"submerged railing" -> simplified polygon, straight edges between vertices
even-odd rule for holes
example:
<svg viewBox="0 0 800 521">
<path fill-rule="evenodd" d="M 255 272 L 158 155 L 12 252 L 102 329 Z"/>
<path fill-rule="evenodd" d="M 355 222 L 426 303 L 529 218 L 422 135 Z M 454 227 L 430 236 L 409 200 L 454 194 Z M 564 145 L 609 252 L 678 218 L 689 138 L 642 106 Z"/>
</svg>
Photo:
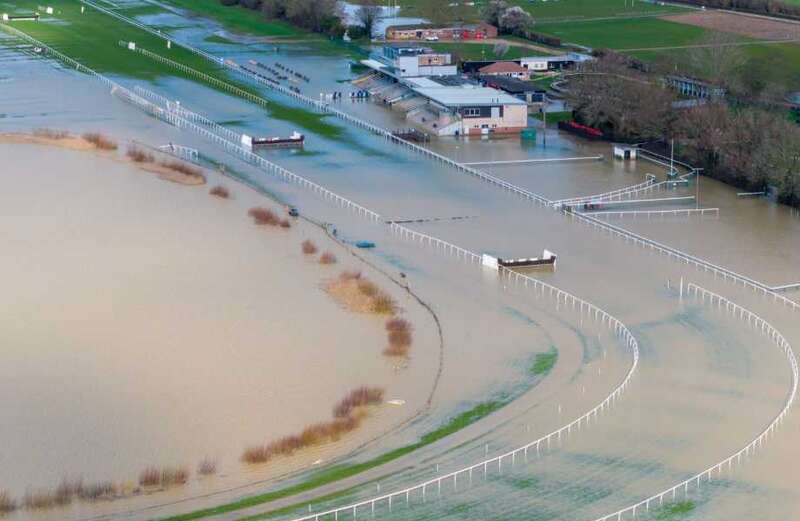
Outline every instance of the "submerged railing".
<svg viewBox="0 0 800 521">
<path fill-rule="evenodd" d="M 619 521 L 629 514 L 634 519 L 639 511 L 649 511 L 651 504 L 663 505 L 665 498 L 675 500 L 678 494 L 683 494 L 684 498 L 688 498 L 690 486 L 699 490 L 702 481 L 710 482 L 715 474 L 719 477 L 726 466 L 730 470 L 734 464 L 756 452 L 785 419 L 796 397 L 798 382 L 798 363 L 790 344 L 780 332 L 759 316 L 724 297 L 689 282 L 687 288 L 687 295 L 693 296 L 710 305 L 724 310 L 756 330 L 775 344 L 786 356 L 792 378 L 792 383 L 783 407 L 776 417 L 751 441 L 744 447 L 728 457 L 681 482 L 665 490 L 624 508 L 596 519 L 596 521 Z"/>
</svg>

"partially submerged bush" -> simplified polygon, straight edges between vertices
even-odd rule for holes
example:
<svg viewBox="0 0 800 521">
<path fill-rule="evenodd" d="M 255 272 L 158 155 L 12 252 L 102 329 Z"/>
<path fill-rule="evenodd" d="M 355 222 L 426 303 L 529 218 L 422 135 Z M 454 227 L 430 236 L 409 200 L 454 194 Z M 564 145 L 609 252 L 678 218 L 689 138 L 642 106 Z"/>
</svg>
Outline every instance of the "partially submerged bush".
<svg viewBox="0 0 800 521">
<path fill-rule="evenodd" d="M 334 417 L 339 418 L 350 416 L 355 408 L 364 406 L 377 404 L 382 402 L 384 391 L 379 388 L 373 388 L 364 386 L 353 390 L 333 407 L 333 413 Z"/>
<path fill-rule="evenodd" d="M 339 279 L 343 281 L 356 280 L 361 279 L 362 275 L 361 271 L 355 270 L 344 270 L 339 274 Z"/>
<path fill-rule="evenodd" d="M 184 484 L 188 481 L 189 473 L 186 469 L 179 467 L 172 468 L 167 466 L 161 469 L 155 467 L 149 467 L 140 473 L 139 480 L 139 485 L 143 487 L 167 487 Z"/>
<path fill-rule="evenodd" d="M 396 312 L 397 308 L 396 304 L 393 298 L 385 293 L 381 292 L 372 298 L 372 311 L 377 314 L 393 314 Z"/>
<path fill-rule="evenodd" d="M 205 178 L 201 169 L 181 161 L 174 160 L 160 162 L 161 166 L 190 177 L 201 178 Z"/>
<path fill-rule="evenodd" d="M 136 146 L 130 146 L 127 150 L 126 154 L 128 158 L 137 163 L 151 163 L 155 161 L 154 155 Z"/>
<path fill-rule="evenodd" d="M 378 388 L 360 387 L 352 391 L 334 407 L 334 417 L 331 421 L 318 423 L 305 427 L 298 435 L 288 435 L 263 445 L 245 448 L 241 457 L 242 462 L 252 464 L 265 463 L 277 456 L 288 456 L 300 449 L 331 441 L 337 441 L 342 435 L 355 429 L 360 425 L 361 416 L 354 414 L 355 408 L 382 403 L 384 391 Z"/>
<path fill-rule="evenodd" d="M 57 140 L 64 139 L 70 136 L 67 131 L 54 129 L 44 128 L 38 128 L 33 131 L 34 136 L 42 138 Z"/>
<path fill-rule="evenodd" d="M 94 501 L 113 498 L 117 492 L 116 486 L 110 482 L 101 482 L 83 486 L 78 496 L 83 500 L 90 501 Z"/>
<path fill-rule="evenodd" d="M 318 250 L 317 246 L 310 240 L 304 240 L 301 244 L 301 249 L 303 254 L 310 255 L 316 254 Z"/>
<path fill-rule="evenodd" d="M 253 219 L 255 224 L 260 225 L 269 225 L 274 226 L 279 224 L 279 218 L 272 210 L 261 207 L 255 207 L 248 210 L 248 215 Z"/>
<path fill-rule="evenodd" d="M 327 265 L 336 264 L 337 260 L 336 256 L 330 251 L 326 251 L 321 255 L 319 260 L 320 264 Z"/>
<path fill-rule="evenodd" d="M 230 196 L 230 192 L 225 186 L 217 185 L 209 190 L 209 194 L 223 199 L 228 199 Z"/>
<path fill-rule="evenodd" d="M 99 133 L 83 133 L 82 138 L 86 141 L 91 143 L 97 148 L 103 150 L 116 150 L 118 147 L 117 143 L 104 135 Z"/>
<path fill-rule="evenodd" d="M 197 474 L 201 476 L 207 476 L 211 475 L 216 474 L 217 470 L 217 462 L 214 460 L 209 458 L 205 458 L 198 463 Z"/>
<path fill-rule="evenodd" d="M 11 512 L 17 509 L 17 503 L 11 496 L 7 491 L 0 491 L 0 514 L 3 514 Z"/>
</svg>

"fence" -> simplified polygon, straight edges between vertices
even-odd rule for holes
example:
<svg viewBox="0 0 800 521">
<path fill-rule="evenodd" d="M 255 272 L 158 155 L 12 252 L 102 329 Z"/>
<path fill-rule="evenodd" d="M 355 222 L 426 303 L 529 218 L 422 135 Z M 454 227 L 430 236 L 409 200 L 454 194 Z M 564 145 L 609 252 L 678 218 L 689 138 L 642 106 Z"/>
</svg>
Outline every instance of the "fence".
<svg viewBox="0 0 800 521">
<path fill-rule="evenodd" d="M 620 211 L 612 211 L 584 212 L 584 214 L 599 217 L 607 217 L 609 218 L 616 217 L 624 219 L 626 217 L 647 217 L 648 219 L 655 217 L 686 216 L 698 215 L 704 217 L 708 215 L 718 217 L 719 215 L 719 208 L 702 208 L 698 209 L 681 209 L 659 210 L 642 210 Z"/>
<path fill-rule="evenodd" d="M 638 511 L 649 511 L 651 505 L 657 502 L 660 507 L 666 498 L 674 500 L 679 493 L 683 493 L 684 498 L 688 498 L 690 485 L 700 489 L 701 480 L 711 481 L 715 472 L 719 477 L 726 466 L 730 471 L 734 462 L 739 464 L 743 457 L 747 457 L 763 446 L 764 441 L 771 435 L 786 417 L 794 401 L 798 385 L 798 364 L 794 353 L 790 344 L 779 331 L 757 315 L 722 296 L 691 283 L 687 286 L 687 293 L 708 303 L 724 309 L 735 317 L 758 330 L 785 353 L 792 375 L 792 384 L 783 408 L 764 430 L 742 449 L 725 459 L 666 490 L 611 514 L 600 517 L 595 521 L 620 521 L 629 513 L 634 519 Z"/>
<path fill-rule="evenodd" d="M 179 158 L 194 162 L 199 161 L 199 151 L 196 149 L 171 143 L 169 144 L 158 147 L 159 150 Z"/>
<path fill-rule="evenodd" d="M 344 506 L 296 518 L 292 521 L 318 521 L 326 519 L 337 520 L 340 514 L 351 514 L 355 520 L 360 509 L 374 515 L 376 507 L 386 507 L 390 513 L 395 503 L 400 502 L 411 503 L 412 498 L 425 502 L 429 489 L 441 494 L 443 486 L 451 486 L 454 492 L 458 490 L 459 478 L 471 485 L 475 474 L 486 479 L 493 469 L 502 474 L 503 464 L 514 466 L 519 460 L 529 463 L 529 452 L 538 455 L 544 450 L 580 428 L 612 405 L 628 386 L 638 366 L 639 352 L 637 340 L 623 323 L 611 315 L 590 303 L 571 294 L 541 281 L 501 267 L 501 276 L 556 300 L 557 305 L 561 304 L 593 319 L 612 330 L 632 352 L 632 363 L 624 378 L 604 400 L 588 411 L 568 424 L 520 447 L 474 464 L 403 489 Z M 390 230 L 404 238 L 418 241 L 475 264 L 481 264 L 481 256 L 443 240 L 409 229 L 396 223 L 389 223 Z"/>
<path fill-rule="evenodd" d="M 644 182 L 604 193 L 586 196 L 580 196 L 552 201 L 554 205 L 562 204 L 563 205 L 569 205 L 595 201 L 614 200 L 625 196 L 627 192 L 634 191 L 651 186 L 655 183 L 656 177 L 648 173 Z"/>
<path fill-rule="evenodd" d="M 713 273 L 715 277 L 720 276 L 726 281 L 730 280 L 735 284 L 739 283 L 765 296 L 772 296 L 775 301 L 796 311 L 800 309 L 800 304 L 781 295 L 768 286 L 760 282 L 684 252 L 603 221 L 588 214 L 565 210 L 565 214 L 584 223 L 600 229 L 637 245 L 643 246 L 676 259 L 688 265 L 692 265 L 704 271 Z"/>
<path fill-rule="evenodd" d="M 145 89 L 140 86 L 134 86 L 133 91 L 138 95 L 156 104 L 163 106 L 168 110 L 174 112 L 180 117 L 208 128 L 213 132 L 222 137 L 234 143 L 241 143 L 242 134 L 229 129 L 201 115 L 191 111 L 181 106 L 179 102 L 170 100 L 149 90 Z"/>
</svg>

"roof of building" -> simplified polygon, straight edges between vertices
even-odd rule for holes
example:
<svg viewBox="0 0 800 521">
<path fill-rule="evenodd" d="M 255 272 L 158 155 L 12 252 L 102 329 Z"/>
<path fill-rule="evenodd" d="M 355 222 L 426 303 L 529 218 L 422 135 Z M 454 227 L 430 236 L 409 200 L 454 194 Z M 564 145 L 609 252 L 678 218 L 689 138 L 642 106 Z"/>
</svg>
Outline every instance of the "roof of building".
<svg viewBox="0 0 800 521">
<path fill-rule="evenodd" d="M 512 94 L 521 94 L 533 92 L 544 92 L 544 90 L 531 83 L 514 78 L 499 76 L 480 76 L 479 79 L 492 86 L 494 86 Z"/>
<path fill-rule="evenodd" d="M 460 86 L 456 87 L 446 86 L 440 86 L 436 87 L 412 87 L 415 92 L 440 104 L 449 107 L 476 106 L 505 105 L 525 105 L 525 102 L 517 98 L 496 89 L 484 87 L 468 86 Z"/>
<path fill-rule="evenodd" d="M 408 24 L 392 25 L 387 27 L 386 30 L 417 30 L 415 29 L 424 30 L 426 29 L 431 30 L 450 30 L 457 29 L 462 30 L 464 29 L 473 30 L 486 27 L 494 27 L 486 22 L 479 22 L 481 23 L 450 25 L 440 25 L 427 23 L 415 24 Z"/>
<path fill-rule="evenodd" d="M 478 70 L 482 74 L 514 73 L 527 73 L 528 69 L 514 62 L 499 61 L 483 67 Z"/>
<path fill-rule="evenodd" d="M 556 56 L 533 56 L 520 58 L 519 61 L 523 63 L 539 61 L 554 62 L 581 62 L 593 59 L 589 56 L 578 53 L 570 53 Z"/>
</svg>

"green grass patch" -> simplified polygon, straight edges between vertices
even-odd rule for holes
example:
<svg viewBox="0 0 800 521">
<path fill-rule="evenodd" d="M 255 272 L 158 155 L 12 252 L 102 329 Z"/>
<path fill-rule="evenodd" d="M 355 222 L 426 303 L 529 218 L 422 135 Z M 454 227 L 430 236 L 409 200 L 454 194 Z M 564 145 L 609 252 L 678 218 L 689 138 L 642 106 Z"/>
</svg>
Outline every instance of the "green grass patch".
<svg viewBox="0 0 800 521">
<path fill-rule="evenodd" d="M 342 480 L 395 460 L 458 431 L 496 411 L 508 403 L 510 399 L 481 402 L 470 409 L 453 417 L 440 427 L 422 436 L 418 442 L 390 451 L 370 460 L 359 463 L 335 465 L 314 474 L 301 483 L 271 492 L 253 496 L 234 502 L 181 515 L 165 518 L 161 521 L 190 521 L 210 516 L 231 512 L 291 496 L 317 488 L 327 484 Z M 266 518 L 293 510 L 303 505 L 297 504 L 275 511 L 246 518 L 247 521 Z M 318 500 L 331 499 L 331 495 Z M 345 493 L 337 493 L 337 497 Z"/>
<path fill-rule="evenodd" d="M 558 37 L 565 43 L 574 43 L 595 48 L 608 48 L 619 50 L 690 45 L 701 42 L 710 32 L 702 28 L 654 18 L 638 18 L 640 19 L 602 20 L 579 22 L 537 23 L 537 31 Z"/>
<path fill-rule="evenodd" d="M 166 64 L 161 63 L 119 46 L 119 40 L 136 42 L 137 46 L 155 53 L 215 78 L 226 82 L 252 94 L 260 95 L 258 90 L 246 84 L 231 80 L 226 70 L 176 45 L 168 50 L 164 40 L 143 30 L 90 8 L 81 13 L 78 0 L 53 0 L 56 21 L 20 22 L 15 27 L 96 71 L 105 74 L 115 74 L 143 80 L 153 81 L 161 77 L 177 77 L 197 82 L 201 81 Z M 269 115 L 276 119 L 292 122 L 305 130 L 330 138 L 340 138 L 343 134 L 344 128 L 325 121 L 326 115 L 318 114 L 302 108 L 292 107 L 270 100 L 268 106 Z M 20 7 L 36 9 L 36 0 L 19 0 Z"/>
<path fill-rule="evenodd" d="M 548 374 L 556 364 L 558 359 L 558 350 L 552 347 L 548 353 L 537 353 L 531 365 L 529 370 L 532 375 L 539 376 L 543 376 Z M 550 119 L 550 114 L 548 114 L 548 122 Z M 564 113 L 555 113 L 559 115 Z M 571 113 L 569 113 L 571 118 Z"/>
<path fill-rule="evenodd" d="M 572 119 L 572 111 L 559 111 L 557 112 L 548 112 L 546 118 L 548 125 L 556 125 L 562 121 L 568 121 Z M 543 116 L 540 112 L 536 112 L 531 114 L 532 118 L 539 120 L 543 120 Z M 536 357 L 543 356 L 549 356 L 549 354 L 541 354 Z M 557 352 L 556 355 L 557 358 Z"/>
<path fill-rule="evenodd" d="M 220 23 L 227 29 L 255 36 L 280 37 L 289 37 L 308 36 L 308 33 L 288 23 L 277 20 L 268 20 L 258 11 L 237 6 L 224 6 L 217 0 L 164 0 L 167 4 L 196 13 L 200 15 L 212 18 Z"/>
<path fill-rule="evenodd" d="M 661 520 L 670 520 L 682 517 L 692 512 L 696 508 L 696 504 L 690 500 L 667 504 L 657 510 L 656 519 Z"/>
<path fill-rule="evenodd" d="M 215 34 L 204 37 L 204 41 L 210 43 L 222 44 L 231 45 L 237 43 L 220 35 Z"/>
</svg>

